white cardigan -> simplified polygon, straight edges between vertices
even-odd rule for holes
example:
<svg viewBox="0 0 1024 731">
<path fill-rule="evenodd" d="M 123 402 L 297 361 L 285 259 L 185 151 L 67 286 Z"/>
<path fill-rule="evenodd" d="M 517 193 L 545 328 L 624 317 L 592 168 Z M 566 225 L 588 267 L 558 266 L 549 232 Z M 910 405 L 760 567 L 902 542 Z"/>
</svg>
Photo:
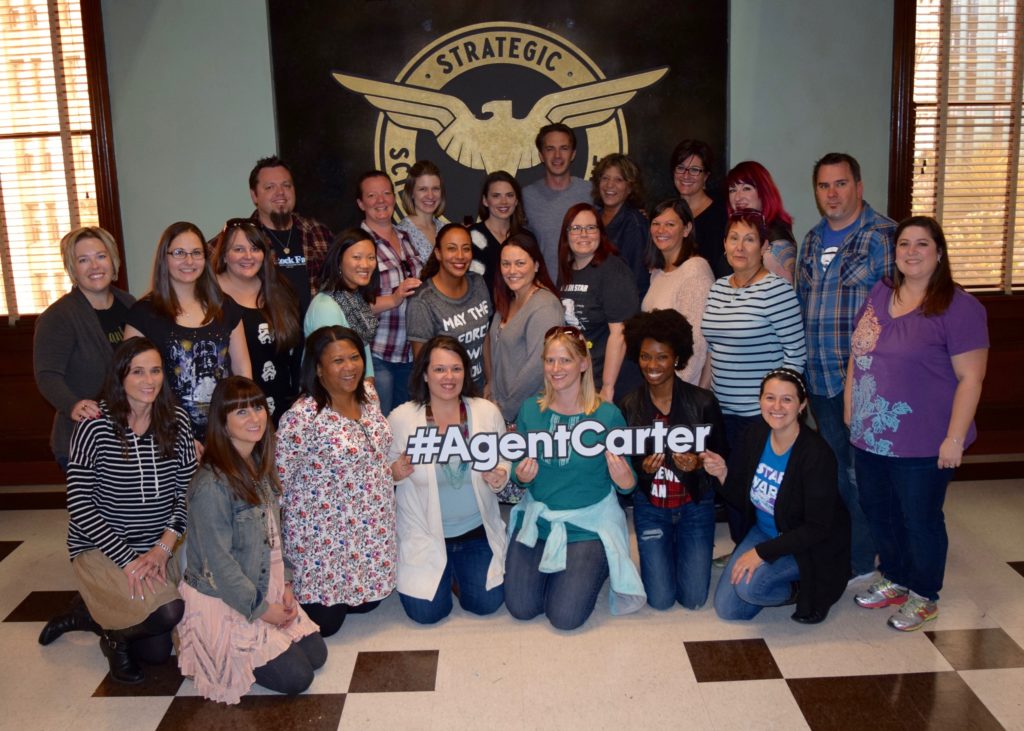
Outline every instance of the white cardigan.
<svg viewBox="0 0 1024 731">
<path fill-rule="evenodd" d="M 396 485 L 398 553 L 397 587 L 399 592 L 408 596 L 429 601 L 434 598 L 447 561 L 439 494 L 434 463 L 414 465 L 414 473 Z M 487 576 L 486 589 L 490 590 L 503 583 L 507 539 L 505 525 L 501 517 L 497 496 L 484 481 L 481 472 L 472 471 L 471 481 L 488 542 L 493 554 Z M 389 462 L 393 462 L 404 452 L 408 438 L 419 426 L 426 426 L 425 407 L 410 401 L 394 409 L 388 418 L 394 438 Z M 505 422 L 499 410 L 492 402 L 479 398 L 468 398 L 466 402 L 470 437 L 480 433 L 505 434 Z M 511 464 L 500 460 L 498 465 L 511 475 Z"/>
</svg>

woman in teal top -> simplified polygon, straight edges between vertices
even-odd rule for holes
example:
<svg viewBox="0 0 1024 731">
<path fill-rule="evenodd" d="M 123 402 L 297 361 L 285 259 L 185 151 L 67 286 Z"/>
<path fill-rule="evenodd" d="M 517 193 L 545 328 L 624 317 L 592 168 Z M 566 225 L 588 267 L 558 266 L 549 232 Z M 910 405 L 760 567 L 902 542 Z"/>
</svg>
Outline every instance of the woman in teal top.
<svg viewBox="0 0 1024 731">
<path fill-rule="evenodd" d="M 615 494 L 632 492 L 637 480 L 628 459 L 603 451 L 591 457 L 572 452 L 563 455 L 546 453 L 520 460 L 515 468 L 516 479 L 528 492 L 511 514 L 512 536 L 506 559 L 505 590 L 507 610 L 518 619 L 531 619 L 543 613 L 555 628 L 569 630 L 581 626 L 592 612 L 605 578 L 612 576 L 611 609 L 614 614 L 638 610 L 646 600 L 638 573 L 630 558 L 625 518 Z M 518 432 L 541 431 L 554 433 L 561 428 L 571 431 L 583 421 L 595 422 L 580 440 L 588 448 L 604 440 L 603 432 L 627 426 L 619 408 L 601 400 L 594 386 L 586 340 L 577 328 L 559 325 L 546 332 L 543 353 L 544 387 L 539 399 L 529 398 L 521 406 L 517 421 Z"/>
<path fill-rule="evenodd" d="M 372 381 L 374 375 L 370 349 L 379 321 L 371 308 L 379 299 L 380 277 L 377 265 L 376 246 L 370 235 L 360 228 L 349 228 L 337 235 L 328 251 L 323 265 L 321 290 L 312 300 L 304 318 L 303 328 L 305 338 L 321 327 L 337 325 L 350 328 L 358 333 L 365 344 L 364 360 L 366 364 L 366 376 Z"/>
</svg>

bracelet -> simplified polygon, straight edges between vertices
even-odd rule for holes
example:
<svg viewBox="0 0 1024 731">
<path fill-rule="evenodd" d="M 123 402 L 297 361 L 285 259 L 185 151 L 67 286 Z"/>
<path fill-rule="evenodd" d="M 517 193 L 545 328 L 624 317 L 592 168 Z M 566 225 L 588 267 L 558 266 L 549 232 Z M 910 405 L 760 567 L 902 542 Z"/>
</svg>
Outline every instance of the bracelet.
<svg viewBox="0 0 1024 731">
<path fill-rule="evenodd" d="M 161 541 L 158 541 L 155 545 L 163 550 L 170 556 L 172 555 L 172 550 L 165 544 Z"/>
</svg>

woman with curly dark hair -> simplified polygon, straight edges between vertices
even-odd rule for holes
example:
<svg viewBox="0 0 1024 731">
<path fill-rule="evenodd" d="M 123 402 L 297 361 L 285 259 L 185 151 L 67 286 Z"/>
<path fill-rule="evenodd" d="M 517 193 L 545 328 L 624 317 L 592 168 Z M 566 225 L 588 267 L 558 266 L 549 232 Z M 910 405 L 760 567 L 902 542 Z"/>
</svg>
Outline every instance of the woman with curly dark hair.
<svg viewBox="0 0 1024 731">
<path fill-rule="evenodd" d="M 640 558 L 641 574 L 649 605 L 657 609 L 668 609 L 676 602 L 689 609 L 697 609 L 705 603 L 709 592 L 715 526 L 714 481 L 702 468 L 701 455 L 692 451 L 674 452 L 666 444 L 657 449 L 650 438 L 644 442 L 645 451 L 631 458 L 638 477 L 638 488 L 633 494 L 634 522 Z M 627 356 L 638 364 L 645 383 L 622 399 L 619 404 L 628 425 L 640 427 L 662 422 L 666 427 L 711 425 L 705 446 L 718 453 L 727 453 L 722 414 L 714 394 L 684 381 L 675 374 L 684 368 L 693 352 L 692 327 L 680 313 L 668 309 L 642 313 L 625 322 Z"/>
</svg>

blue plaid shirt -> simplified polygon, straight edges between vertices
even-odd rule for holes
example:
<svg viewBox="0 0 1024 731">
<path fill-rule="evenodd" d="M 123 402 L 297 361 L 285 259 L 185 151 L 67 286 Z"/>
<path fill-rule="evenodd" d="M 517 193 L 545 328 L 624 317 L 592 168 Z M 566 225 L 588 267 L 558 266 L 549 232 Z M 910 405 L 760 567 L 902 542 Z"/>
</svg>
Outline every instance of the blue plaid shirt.
<svg viewBox="0 0 1024 731">
<path fill-rule="evenodd" d="M 805 237 L 796 274 L 796 290 L 804 315 L 807 355 L 806 369 L 810 394 L 832 397 L 842 393 L 850 348 L 850 339 L 855 317 L 876 282 L 892 275 L 894 262 L 893 238 L 896 226 L 894 221 L 876 212 L 864 201 L 861 214 L 855 227 L 843 242 L 826 270 L 822 270 L 820 260 L 822 251 L 824 228 L 828 223 L 824 217 Z"/>
</svg>

